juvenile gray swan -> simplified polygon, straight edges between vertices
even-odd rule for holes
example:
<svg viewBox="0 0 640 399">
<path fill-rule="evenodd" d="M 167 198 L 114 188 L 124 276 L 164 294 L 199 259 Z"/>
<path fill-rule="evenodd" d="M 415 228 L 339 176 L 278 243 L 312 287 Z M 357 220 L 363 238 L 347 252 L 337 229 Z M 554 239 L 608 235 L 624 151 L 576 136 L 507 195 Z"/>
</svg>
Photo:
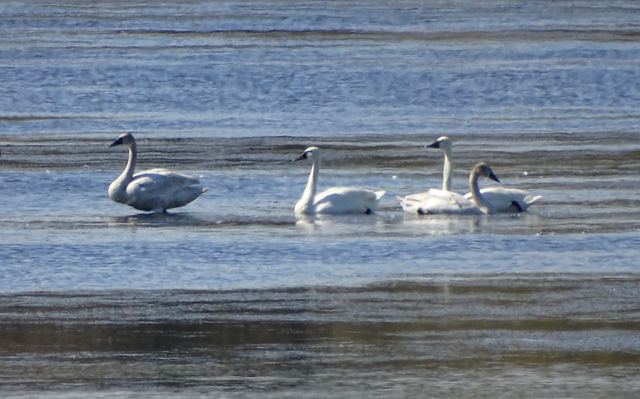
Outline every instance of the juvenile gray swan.
<svg viewBox="0 0 640 399">
<path fill-rule="evenodd" d="M 113 201 L 125 204 L 142 211 L 158 212 L 165 212 L 169 209 L 185 206 L 194 200 L 208 189 L 202 186 L 197 178 L 162 168 L 151 169 L 134 174 L 137 155 L 137 150 L 135 138 L 131 133 L 122 133 L 110 146 L 126 145 L 130 148 L 127 165 L 121 175 L 110 184 L 108 192 L 110 197 Z"/>
<path fill-rule="evenodd" d="M 319 170 L 320 166 L 320 149 L 317 147 L 308 147 L 295 161 L 306 159 L 312 160 L 312 166 L 306 187 L 301 198 L 295 205 L 295 214 L 299 217 L 304 215 L 325 214 L 346 214 L 363 213 L 367 214 L 374 213 L 381 199 L 385 193 L 385 190 L 375 191 L 354 187 L 332 187 L 320 193 L 316 194 L 316 190 Z"/>
<path fill-rule="evenodd" d="M 479 188 L 478 183 L 479 177 L 484 177 L 499 182 L 497 177 L 486 163 L 480 162 L 474 166 L 469 177 L 469 187 L 473 197 L 469 199 L 457 193 L 445 190 L 440 190 L 432 189 L 427 195 L 419 196 L 408 196 L 403 199 L 403 208 L 408 209 L 413 209 L 419 214 L 449 214 L 453 215 L 472 214 L 490 214 L 495 213 Z"/>
</svg>

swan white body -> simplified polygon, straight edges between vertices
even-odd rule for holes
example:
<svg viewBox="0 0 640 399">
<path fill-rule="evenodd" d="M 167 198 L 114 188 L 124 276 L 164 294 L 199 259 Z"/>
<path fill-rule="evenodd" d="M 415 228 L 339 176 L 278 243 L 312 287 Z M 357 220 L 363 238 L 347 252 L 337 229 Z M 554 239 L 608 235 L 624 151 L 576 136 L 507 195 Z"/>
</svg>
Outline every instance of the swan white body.
<svg viewBox="0 0 640 399">
<path fill-rule="evenodd" d="M 468 199 L 457 193 L 446 190 L 432 189 L 427 192 L 408 196 L 401 199 L 402 203 L 403 209 L 421 214 L 490 214 L 495 212 L 490 205 L 479 189 L 478 182 L 479 177 L 486 177 L 498 182 L 500 182 L 489 166 L 484 163 L 478 163 L 471 171 L 469 179 L 469 187 L 472 194 L 472 198 Z"/>
<path fill-rule="evenodd" d="M 125 204 L 142 211 L 163 212 L 169 209 L 183 206 L 191 202 L 207 190 L 202 186 L 197 178 L 161 168 L 147 170 L 134 174 L 137 155 L 137 149 L 135 140 L 132 134 L 126 133 L 120 136 L 112 143 L 111 147 L 118 145 L 129 145 L 129 156 L 127 164 L 121 175 L 110 184 L 108 192 L 110 197 L 113 201 Z"/>
<path fill-rule="evenodd" d="M 455 192 L 437 189 L 432 189 L 423 193 L 409 195 L 404 197 L 399 197 L 403 210 L 407 212 L 422 214 L 483 214 L 483 212 L 469 199 Z"/>
<path fill-rule="evenodd" d="M 405 204 L 417 203 L 416 199 L 424 200 L 430 196 L 436 197 L 430 201 L 435 201 L 446 200 L 451 201 L 451 196 L 455 197 L 454 202 L 462 204 L 458 194 L 451 192 L 452 173 L 453 169 L 452 154 L 453 142 L 446 136 L 442 136 L 433 143 L 427 146 L 429 148 L 434 148 L 442 150 L 444 154 L 443 177 L 443 181 L 442 190 L 437 190 L 431 189 L 429 192 L 411 195 L 406 197 L 401 200 L 405 211 L 416 212 L 415 206 Z M 488 204 L 493 213 L 506 212 L 520 212 L 525 211 L 534 203 L 542 197 L 531 195 L 528 191 L 519 189 L 500 187 L 488 187 L 480 190 L 484 199 Z M 471 200 L 472 196 L 471 192 L 464 195 L 464 199 Z M 417 198 L 411 198 L 417 196 Z"/>
<path fill-rule="evenodd" d="M 404 197 L 398 197 L 404 211 L 414 213 L 453 213 L 457 214 L 462 213 L 475 213 L 480 212 L 472 201 L 466 199 L 461 195 L 451 191 L 452 172 L 451 149 L 452 143 L 447 136 L 443 136 L 434 142 L 426 147 L 441 149 L 444 154 L 443 177 L 442 189 L 430 189 L 426 192 L 408 195 Z"/>
<path fill-rule="evenodd" d="M 354 187 L 332 187 L 320 193 L 316 194 L 318 177 L 320 165 L 320 150 L 316 147 L 309 147 L 304 152 L 296 161 L 309 158 L 312 162 L 312 166 L 306 187 L 301 198 L 296 204 L 294 209 L 297 216 L 320 214 L 345 214 L 362 213 L 369 214 L 375 212 L 381 199 L 385 193 L 385 190 L 375 191 Z"/>
<path fill-rule="evenodd" d="M 525 211 L 534 203 L 542 197 L 541 195 L 535 196 L 531 195 L 528 191 L 519 189 L 500 187 L 487 187 L 480 190 L 480 191 L 485 199 L 490 205 L 494 212 L 521 212 Z M 468 199 L 472 199 L 472 193 L 470 192 L 463 196 Z"/>
</svg>

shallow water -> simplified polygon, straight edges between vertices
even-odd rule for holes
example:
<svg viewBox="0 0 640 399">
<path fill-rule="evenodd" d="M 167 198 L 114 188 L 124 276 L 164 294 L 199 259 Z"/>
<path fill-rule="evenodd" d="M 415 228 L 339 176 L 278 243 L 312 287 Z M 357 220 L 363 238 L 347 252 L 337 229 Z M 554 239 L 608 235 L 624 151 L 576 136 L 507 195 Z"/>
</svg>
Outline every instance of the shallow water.
<svg viewBox="0 0 640 399">
<path fill-rule="evenodd" d="M 619 397 L 638 393 L 637 367 L 640 344 L 638 337 L 637 276 L 513 275 L 439 278 L 408 282 L 389 282 L 354 288 L 315 287 L 284 289 L 223 291 L 162 290 L 53 293 L 6 295 L 2 296 L 3 332 L 0 342 L 4 350 L 3 386 L 9 395 L 26 396 L 53 389 L 53 396 L 129 396 L 281 396 L 313 397 L 333 395 L 368 396 L 462 395 L 478 397 L 599 396 L 604 393 Z"/>
<path fill-rule="evenodd" d="M 0 218 L 0 389 L 4 397 L 199 396 L 325 396 L 630 397 L 638 395 L 640 235 L 640 115 L 638 8 L 634 2 L 427 2 L 245 2 L 165 3 L 84 2 L 62 5 L 40 2 L 0 4 L 0 192 L 3 208 Z M 468 170 L 480 159 L 489 162 L 503 183 L 542 195 L 544 199 L 522 215 L 431 217 L 403 214 L 396 197 L 441 185 L 442 154 L 423 147 L 444 133 L 454 138 L 455 191 L 465 191 Z M 164 166 L 196 175 L 211 189 L 191 205 L 164 215 L 142 214 L 109 200 L 106 190 L 127 162 L 125 149 L 108 147 L 121 131 L 132 131 L 138 140 L 139 169 Z M 292 161 L 310 144 L 324 150 L 320 186 L 353 184 L 388 190 L 376 215 L 333 217 L 296 222 L 292 210 L 304 187 L 310 165 Z"/>
</svg>

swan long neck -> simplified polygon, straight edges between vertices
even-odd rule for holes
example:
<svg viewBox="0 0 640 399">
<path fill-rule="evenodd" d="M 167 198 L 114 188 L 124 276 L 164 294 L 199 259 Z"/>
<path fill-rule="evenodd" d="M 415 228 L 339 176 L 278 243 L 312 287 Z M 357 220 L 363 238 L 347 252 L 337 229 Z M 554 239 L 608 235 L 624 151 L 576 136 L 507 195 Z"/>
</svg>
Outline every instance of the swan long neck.
<svg viewBox="0 0 640 399">
<path fill-rule="evenodd" d="M 128 161 L 126 166 L 121 176 L 127 182 L 131 181 L 134 173 L 137 156 L 137 147 L 135 141 L 132 141 L 129 145 L 129 150 Z"/>
<path fill-rule="evenodd" d="M 127 165 L 121 175 L 113 181 L 109 187 L 108 193 L 111 199 L 117 202 L 123 203 L 127 203 L 127 199 L 126 188 L 133 178 L 134 171 L 137 157 L 137 150 L 135 141 L 129 142 L 129 153 Z"/>
<path fill-rule="evenodd" d="M 447 191 L 451 191 L 452 179 L 452 175 L 453 165 L 451 159 L 451 155 L 450 151 L 445 151 L 444 154 L 443 177 L 442 190 Z"/>
<path fill-rule="evenodd" d="M 473 201 L 480 210 L 486 214 L 490 214 L 491 210 L 489 205 L 482 195 L 479 188 L 478 181 L 479 173 L 478 169 L 474 169 L 470 174 L 469 183 L 469 189 L 472 195 Z"/>
<path fill-rule="evenodd" d="M 318 176 L 320 165 L 320 161 L 317 157 L 313 157 L 313 161 L 307 184 L 304 191 L 300 201 L 304 204 L 304 210 L 308 212 L 313 206 L 313 202 L 315 198 L 317 183 Z"/>
</svg>

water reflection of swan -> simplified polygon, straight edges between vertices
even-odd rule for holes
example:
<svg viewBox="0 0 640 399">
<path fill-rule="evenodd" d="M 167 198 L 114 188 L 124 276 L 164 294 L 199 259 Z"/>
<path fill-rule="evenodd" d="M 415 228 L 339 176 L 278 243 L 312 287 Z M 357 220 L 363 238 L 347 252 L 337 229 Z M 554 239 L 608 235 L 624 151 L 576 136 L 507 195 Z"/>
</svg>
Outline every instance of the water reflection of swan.
<svg viewBox="0 0 640 399">
<path fill-rule="evenodd" d="M 168 209 L 184 206 L 194 200 L 206 190 L 196 178 L 160 168 L 143 171 L 134 175 L 134 171 L 137 157 L 136 141 L 131 133 L 123 133 L 110 146 L 128 145 L 129 149 L 128 163 L 120 176 L 110 184 L 108 191 L 110 198 L 117 202 L 125 204 L 142 211 L 164 212 Z"/>
<path fill-rule="evenodd" d="M 119 216 L 110 218 L 108 223 L 110 227 L 120 227 L 124 226 L 133 227 L 156 227 L 160 228 L 165 227 L 170 227 L 183 226 L 192 228 L 197 227 L 208 226 L 208 221 L 199 217 L 196 217 L 187 213 L 138 213 L 125 216 Z"/>
<path fill-rule="evenodd" d="M 489 203 L 485 199 L 478 186 L 478 177 L 486 177 L 495 181 L 499 182 L 498 178 L 487 164 L 481 162 L 475 165 L 470 174 L 469 181 L 469 187 L 472 194 L 472 199 L 468 199 L 461 195 L 451 191 L 431 189 L 429 192 L 406 197 L 402 199 L 404 210 L 413 209 L 420 214 L 489 214 L 494 212 Z"/>
<path fill-rule="evenodd" d="M 295 161 L 309 158 L 312 162 L 312 166 L 306 187 L 301 198 L 295 205 L 295 214 L 299 216 L 319 214 L 338 214 L 361 213 L 369 214 L 374 212 L 386 191 L 375 191 L 353 187 L 332 187 L 316 195 L 316 189 L 320 164 L 320 149 L 316 147 L 308 147 Z"/>
<path fill-rule="evenodd" d="M 480 190 L 484 198 L 493 212 L 519 212 L 526 211 L 531 205 L 542 197 L 531 195 L 528 191 L 519 189 L 500 187 L 487 187 Z M 458 194 L 451 192 L 452 172 L 453 168 L 452 155 L 452 150 L 453 144 L 450 138 L 446 136 L 442 136 L 433 143 L 426 147 L 431 148 L 440 149 L 444 154 L 443 179 L 442 190 L 431 189 L 427 192 L 409 196 L 409 203 L 414 203 L 421 199 L 425 200 L 430 196 L 436 196 L 440 197 L 448 195 L 452 195 L 457 196 Z M 404 205 L 408 201 L 403 201 L 403 208 L 407 211 L 414 212 L 417 210 L 410 207 L 406 209 Z M 464 197 L 469 200 L 473 199 L 470 191 Z"/>
</svg>

